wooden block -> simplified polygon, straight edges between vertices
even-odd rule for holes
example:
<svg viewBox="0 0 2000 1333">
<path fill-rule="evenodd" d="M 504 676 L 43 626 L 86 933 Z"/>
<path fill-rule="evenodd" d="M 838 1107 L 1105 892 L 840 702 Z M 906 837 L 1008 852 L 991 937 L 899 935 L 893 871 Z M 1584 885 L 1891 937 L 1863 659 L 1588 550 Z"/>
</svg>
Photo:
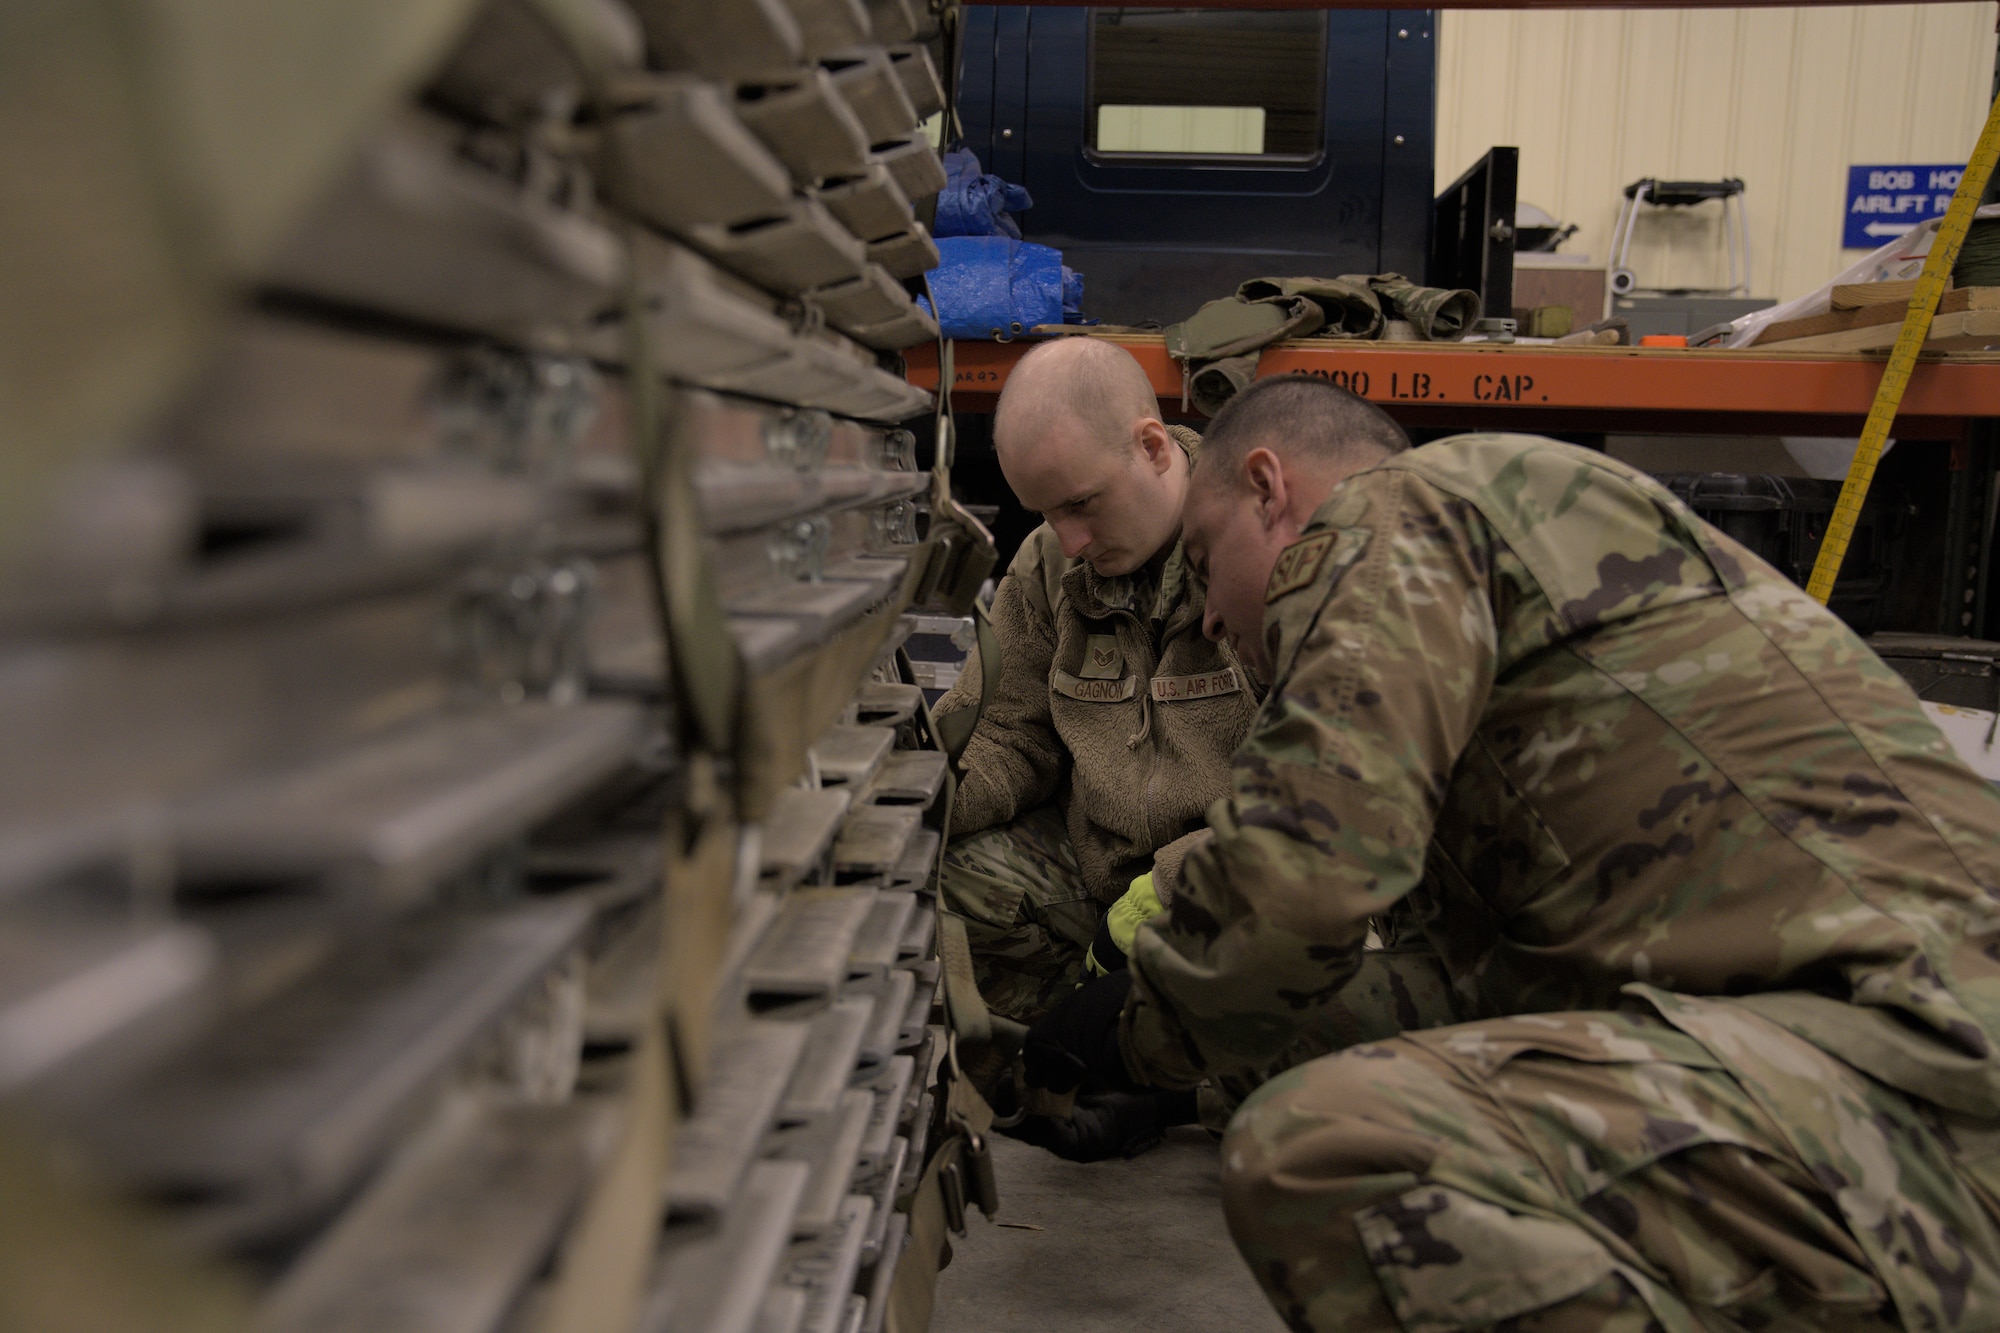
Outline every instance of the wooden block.
<svg viewBox="0 0 2000 1333">
<path fill-rule="evenodd" d="M 1764 328 L 1754 346 L 1886 323 L 1899 324 L 1907 311 L 1907 295 L 1903 304 L 1877 304 L 1773 323 Z M 1973 310 L 2000 309 L 2000 288 L 1977 287 L 1952 289 L 1945 292 L 1936 313 L 1945 314 Z"/>
<path fill-rule="evenodd" d="M 1606 273 L 1604 269 L 1553 268 L 1545 269 L 1516 266 L 1513 295 L 1514 306 L 1526 309 L 1555 306 L 1568 307 L 1572 313 L 1572 328 L 1578 328 L 1604 317 Z M 1490 311 L 1494 315 L 1507 315 L 1511 311 Z"/>
<path fill-rule="evenodd" d="M 1619 337 L 1617 329 L 1602 329 L 1593 331 L 1577 331 L 1555 340 L 1555 345 L 1568 347 L 1587 346 L 1617 346 Z"/>
<path fill-rule="evenodd" d="M 1930 351 L 1976 349 L 2000 342 L 2000 310 L 1988 309 L 1941 314 L 1934 319 L 1923 350 Z M 1886 350 L 1894 344 L 1901 326 L 1899 320 L 1773 343 L 1757 343 L 1756 351 L 1858 352 Z"/>
<path fill-rule="evenodd" d="M 1879 305 L 1907 305 L 1915 287 L 1915 279 L 1857 284 L 1836 285 L 1831 291 L 1831 305 L 1834 310 L 1858 309 Z"/>
<path fill-rule="evenodd" d="M 1516 307 L 1514 313 L 1520 333 L 1526 336 L 1552 339 L 1566 336 L 1576 327 L 1572 307 L 1564 305 L 1551 305 L 1527 309 Z"/>
</svg>

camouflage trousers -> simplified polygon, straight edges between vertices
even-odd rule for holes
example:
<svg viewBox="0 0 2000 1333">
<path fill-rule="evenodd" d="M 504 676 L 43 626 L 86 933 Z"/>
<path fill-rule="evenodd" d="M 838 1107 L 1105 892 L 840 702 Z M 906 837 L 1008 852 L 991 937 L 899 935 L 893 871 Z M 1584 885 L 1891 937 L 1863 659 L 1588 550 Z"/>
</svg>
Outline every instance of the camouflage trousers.
<svg viewBox="0 0 2000 1333">
<path fill-rule="evenodd" d="M 1311 1027 L 1303 1029 L 1275 1060 L 1257 1071 L 1221 1073 L 1209 1081 L 1214 1096 L 1231 1111 L 1268 1080 L 1309 1061 L 1365 1043 L 1389 1040 L 1403 1033 L 1436 1028 L 1458 1022 L 1461 1016 L 1440 957 L 1421 942 L 1415 945 L 1372 946 L 1364 950 L 1357 972 L 1330 1003 L 1316 1007 Z"/>
<path fill-rule="evenodd" d="M 1085 888 L 1061 812 L 1044 806 L 1012 823 L 954 840 L 946 852 L 939 884 L 944 906 L 965 919 L 977 985 L 993 1013 L 1030 1023 L 1085 979 L 1085 958 L 1106 908 Z"/>
<path fill-rule="evenodd" d="M 990 1010 L 1017 1021 L 1032 1022 L 1086 979 L 1085 959 L 1106 910 L 1084 886 L 1060 811 L 1044 806 L 1011 823 L 954 840 L 945 855 L 940 884 L 945 907 L 965 919 L 976 981 Z M 1317 1010 L 1317 1020 L 1276 1061 L 1254 1075 L 1223 1076 L 1216 1085 L 1232 1107 L 1265 1079 L 1302 1062 L 1352 1045 L 1458 1021 L 1448 982 L 1437 956 L 1422 947 L 1366 951 L 1361 969 L 1334 1003 Z"/>
<path fill-rule="evenodd" d="M 2000 1123 L 1969 1120 L 1901 1095 L 1733 1003 L 1648 992 L 1657 1010 L 1525 1015 L 1453 1026 L 1358 1046 L 1296 1068 L 1264 1085 L 1239 1111 L 1224 1142 L 1224 1207 L 1238 1247 L 1289 1326 L 1300 1331 L 1598 1330 L 1989 1329 L 2000 1325 L 2000 1236 L 1988 1204 Z"/>
</svg>

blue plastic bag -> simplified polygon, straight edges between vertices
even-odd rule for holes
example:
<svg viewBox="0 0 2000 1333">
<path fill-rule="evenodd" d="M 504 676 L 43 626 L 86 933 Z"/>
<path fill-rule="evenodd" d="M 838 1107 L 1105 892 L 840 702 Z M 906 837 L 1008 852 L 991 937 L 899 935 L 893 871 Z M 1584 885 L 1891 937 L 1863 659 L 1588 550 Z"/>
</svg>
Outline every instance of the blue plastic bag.
<svg viewBox="0 0 2000 1333">
<path fill-rule="evenodd" d="M 958 148 L 945 153 L 944 160 L 949 182 L 938 197 L 933 235 L 937 239 L 959 236 L 1001 236 L 1019 240 L 1023 234 L 1011 214 L 1032 207 L 1032 198 L 1023 187 L 1006 182 L 998 176 L 983 173 L 977 156 L 968 149 Z"/>
<path fill-rule="evenodd" d="M 1059 250 L 1002 236 L 962 237 L 941 237 L 937 242 L 943 262 L 928 274 L 930 290 L 937 302 L 936 316 L 946 336 L 957 338 L 1010 338 L 1043 324 L 1059 324 L 1080 312 L 1083 278 L 1063 266 Z"/>
</svg>

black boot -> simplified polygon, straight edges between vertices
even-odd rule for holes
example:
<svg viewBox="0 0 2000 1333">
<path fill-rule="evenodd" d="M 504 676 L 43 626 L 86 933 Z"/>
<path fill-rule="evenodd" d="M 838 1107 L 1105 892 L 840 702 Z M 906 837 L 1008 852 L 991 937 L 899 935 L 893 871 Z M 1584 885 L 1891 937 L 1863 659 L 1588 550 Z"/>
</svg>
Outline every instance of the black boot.
<svg viewBox="0 0 2000 1333">
<path fill-rule="evenodd" d="M 1197 1118 L 1195 1093 L 1191 1090 L 1146 1089 L 1134 1092 L 1105 1092 L 1078 1097 L 1069 1119 L 1063 1120 L 1033 1115 L 999 1132 L 1043 1148 L 1069 1161 L 1085 1162 L 1134 1157 L 1161 1143 L 1166 1128 L 1194 1122 Z"/>
</svg>

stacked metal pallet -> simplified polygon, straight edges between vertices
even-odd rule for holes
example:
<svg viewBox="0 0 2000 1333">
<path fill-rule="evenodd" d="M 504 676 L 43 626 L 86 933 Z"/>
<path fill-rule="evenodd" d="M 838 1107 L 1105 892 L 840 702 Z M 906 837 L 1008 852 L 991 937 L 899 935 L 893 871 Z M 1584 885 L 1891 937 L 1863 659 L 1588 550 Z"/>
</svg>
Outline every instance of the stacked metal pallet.
<svg viewBox="0 0 2000 1333">
<path fill-rule="evenodd" d="M 914 208 L 945 182 L 919 121 L 942 108 L 929 16 L 902 0 L 495 0 L 471 8 L 283 245 L 261 262 L 197 377 L 112 457 L 70 470 L 0 574 L 0 1098 L 40 1132 L 66 1138 L 184 1254 L 227 1261 L 260 1328 L 330 1330 L 622 1329 L 845 1333 L 883 1328 L 926 1147 L 935 918 L 929 897 L 947 769 L 897 655 L 914 601 L 984 573 L 959 567 L 978 530 L 950 526 L 903 422 L 933 407 L 899 375 L 893 352 L 937 333 L 909 290 L 937 255 Z"/>
</svg>

